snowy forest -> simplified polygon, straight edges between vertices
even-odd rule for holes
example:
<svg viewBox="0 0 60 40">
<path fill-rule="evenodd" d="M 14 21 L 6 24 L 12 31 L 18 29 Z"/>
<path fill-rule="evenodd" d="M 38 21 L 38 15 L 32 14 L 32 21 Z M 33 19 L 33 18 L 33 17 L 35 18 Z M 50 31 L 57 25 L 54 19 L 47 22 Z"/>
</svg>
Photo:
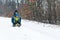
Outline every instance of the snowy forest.
<svg viewBox="0 0 60 40">
<path fill-rule="evenodd" d="M 60 24 L 60 0 L 0 0 L 0 16 L 8 17 L 12 17 L 12 13 L 13 15 L 15 8 L 16 10 L 16 4 L 18 4 L 18 10 L 22 18 L 25 19 L 32 20 L 45 23 L 56 24 Z"/>
</svg>

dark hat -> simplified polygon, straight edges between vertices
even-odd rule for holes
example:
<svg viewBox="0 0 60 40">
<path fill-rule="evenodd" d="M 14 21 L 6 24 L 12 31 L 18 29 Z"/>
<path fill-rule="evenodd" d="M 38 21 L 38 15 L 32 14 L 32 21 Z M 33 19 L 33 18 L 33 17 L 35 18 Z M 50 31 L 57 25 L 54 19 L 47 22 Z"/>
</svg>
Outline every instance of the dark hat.
<svg viewBox="0 0 60 40">
<path fill-rule="evenodd" d="M 18 12 L 18 10 L 15 10 L 15 12 Z"/>
</svg>

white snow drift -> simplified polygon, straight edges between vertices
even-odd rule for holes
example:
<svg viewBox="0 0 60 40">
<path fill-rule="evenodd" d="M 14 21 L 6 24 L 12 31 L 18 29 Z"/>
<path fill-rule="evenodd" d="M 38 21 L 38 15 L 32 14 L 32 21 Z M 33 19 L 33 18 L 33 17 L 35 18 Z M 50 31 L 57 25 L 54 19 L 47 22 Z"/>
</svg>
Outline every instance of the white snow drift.
<svg viewBox="0 0 60 40">
<path fill-rule="evenodd" d="M 30 21 L 22 19 L 22 26 L 20 27 L 12 27 L 11 18 L 0 17 L 0 40 L 60 40 L 60 26 L 56 25 L 47 24 L 35 22 L 34 21 Z"/>
</svg>

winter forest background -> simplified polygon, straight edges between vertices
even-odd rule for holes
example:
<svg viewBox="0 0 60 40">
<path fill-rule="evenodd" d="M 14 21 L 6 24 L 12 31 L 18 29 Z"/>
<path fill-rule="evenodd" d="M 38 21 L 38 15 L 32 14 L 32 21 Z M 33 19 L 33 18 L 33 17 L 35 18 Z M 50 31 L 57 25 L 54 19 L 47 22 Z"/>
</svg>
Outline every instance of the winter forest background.
<svg viewBox="0 0 60 40">
<path fill-rule="evenodd" d="M 8 17 L 12 17 L 12 15 L 14 12 L 15 11 L 17 2 L 18 2 L 18 10 L 21 15 L 23 19 L 34 20 L 35 21 L 47 23 L 54 24 L 60 24 L 60 0 L 0 0 L 0 16 Z"/>
</svg>

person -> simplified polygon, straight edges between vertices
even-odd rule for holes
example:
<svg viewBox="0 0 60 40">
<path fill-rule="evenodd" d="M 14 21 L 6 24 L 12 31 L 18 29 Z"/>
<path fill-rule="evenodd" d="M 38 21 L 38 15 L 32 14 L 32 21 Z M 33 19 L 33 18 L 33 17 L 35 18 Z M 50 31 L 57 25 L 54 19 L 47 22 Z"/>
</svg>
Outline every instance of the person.
<svg viewBox="0 0 60 40">
<path fill-rule="evenodd" d="M 13 26 L 14 26 L 18 23 L 20 27 L 21 25 L 21 17 L 18 12 L 16 9 L 12 17 L 12 19 Z"/>
</svg>

